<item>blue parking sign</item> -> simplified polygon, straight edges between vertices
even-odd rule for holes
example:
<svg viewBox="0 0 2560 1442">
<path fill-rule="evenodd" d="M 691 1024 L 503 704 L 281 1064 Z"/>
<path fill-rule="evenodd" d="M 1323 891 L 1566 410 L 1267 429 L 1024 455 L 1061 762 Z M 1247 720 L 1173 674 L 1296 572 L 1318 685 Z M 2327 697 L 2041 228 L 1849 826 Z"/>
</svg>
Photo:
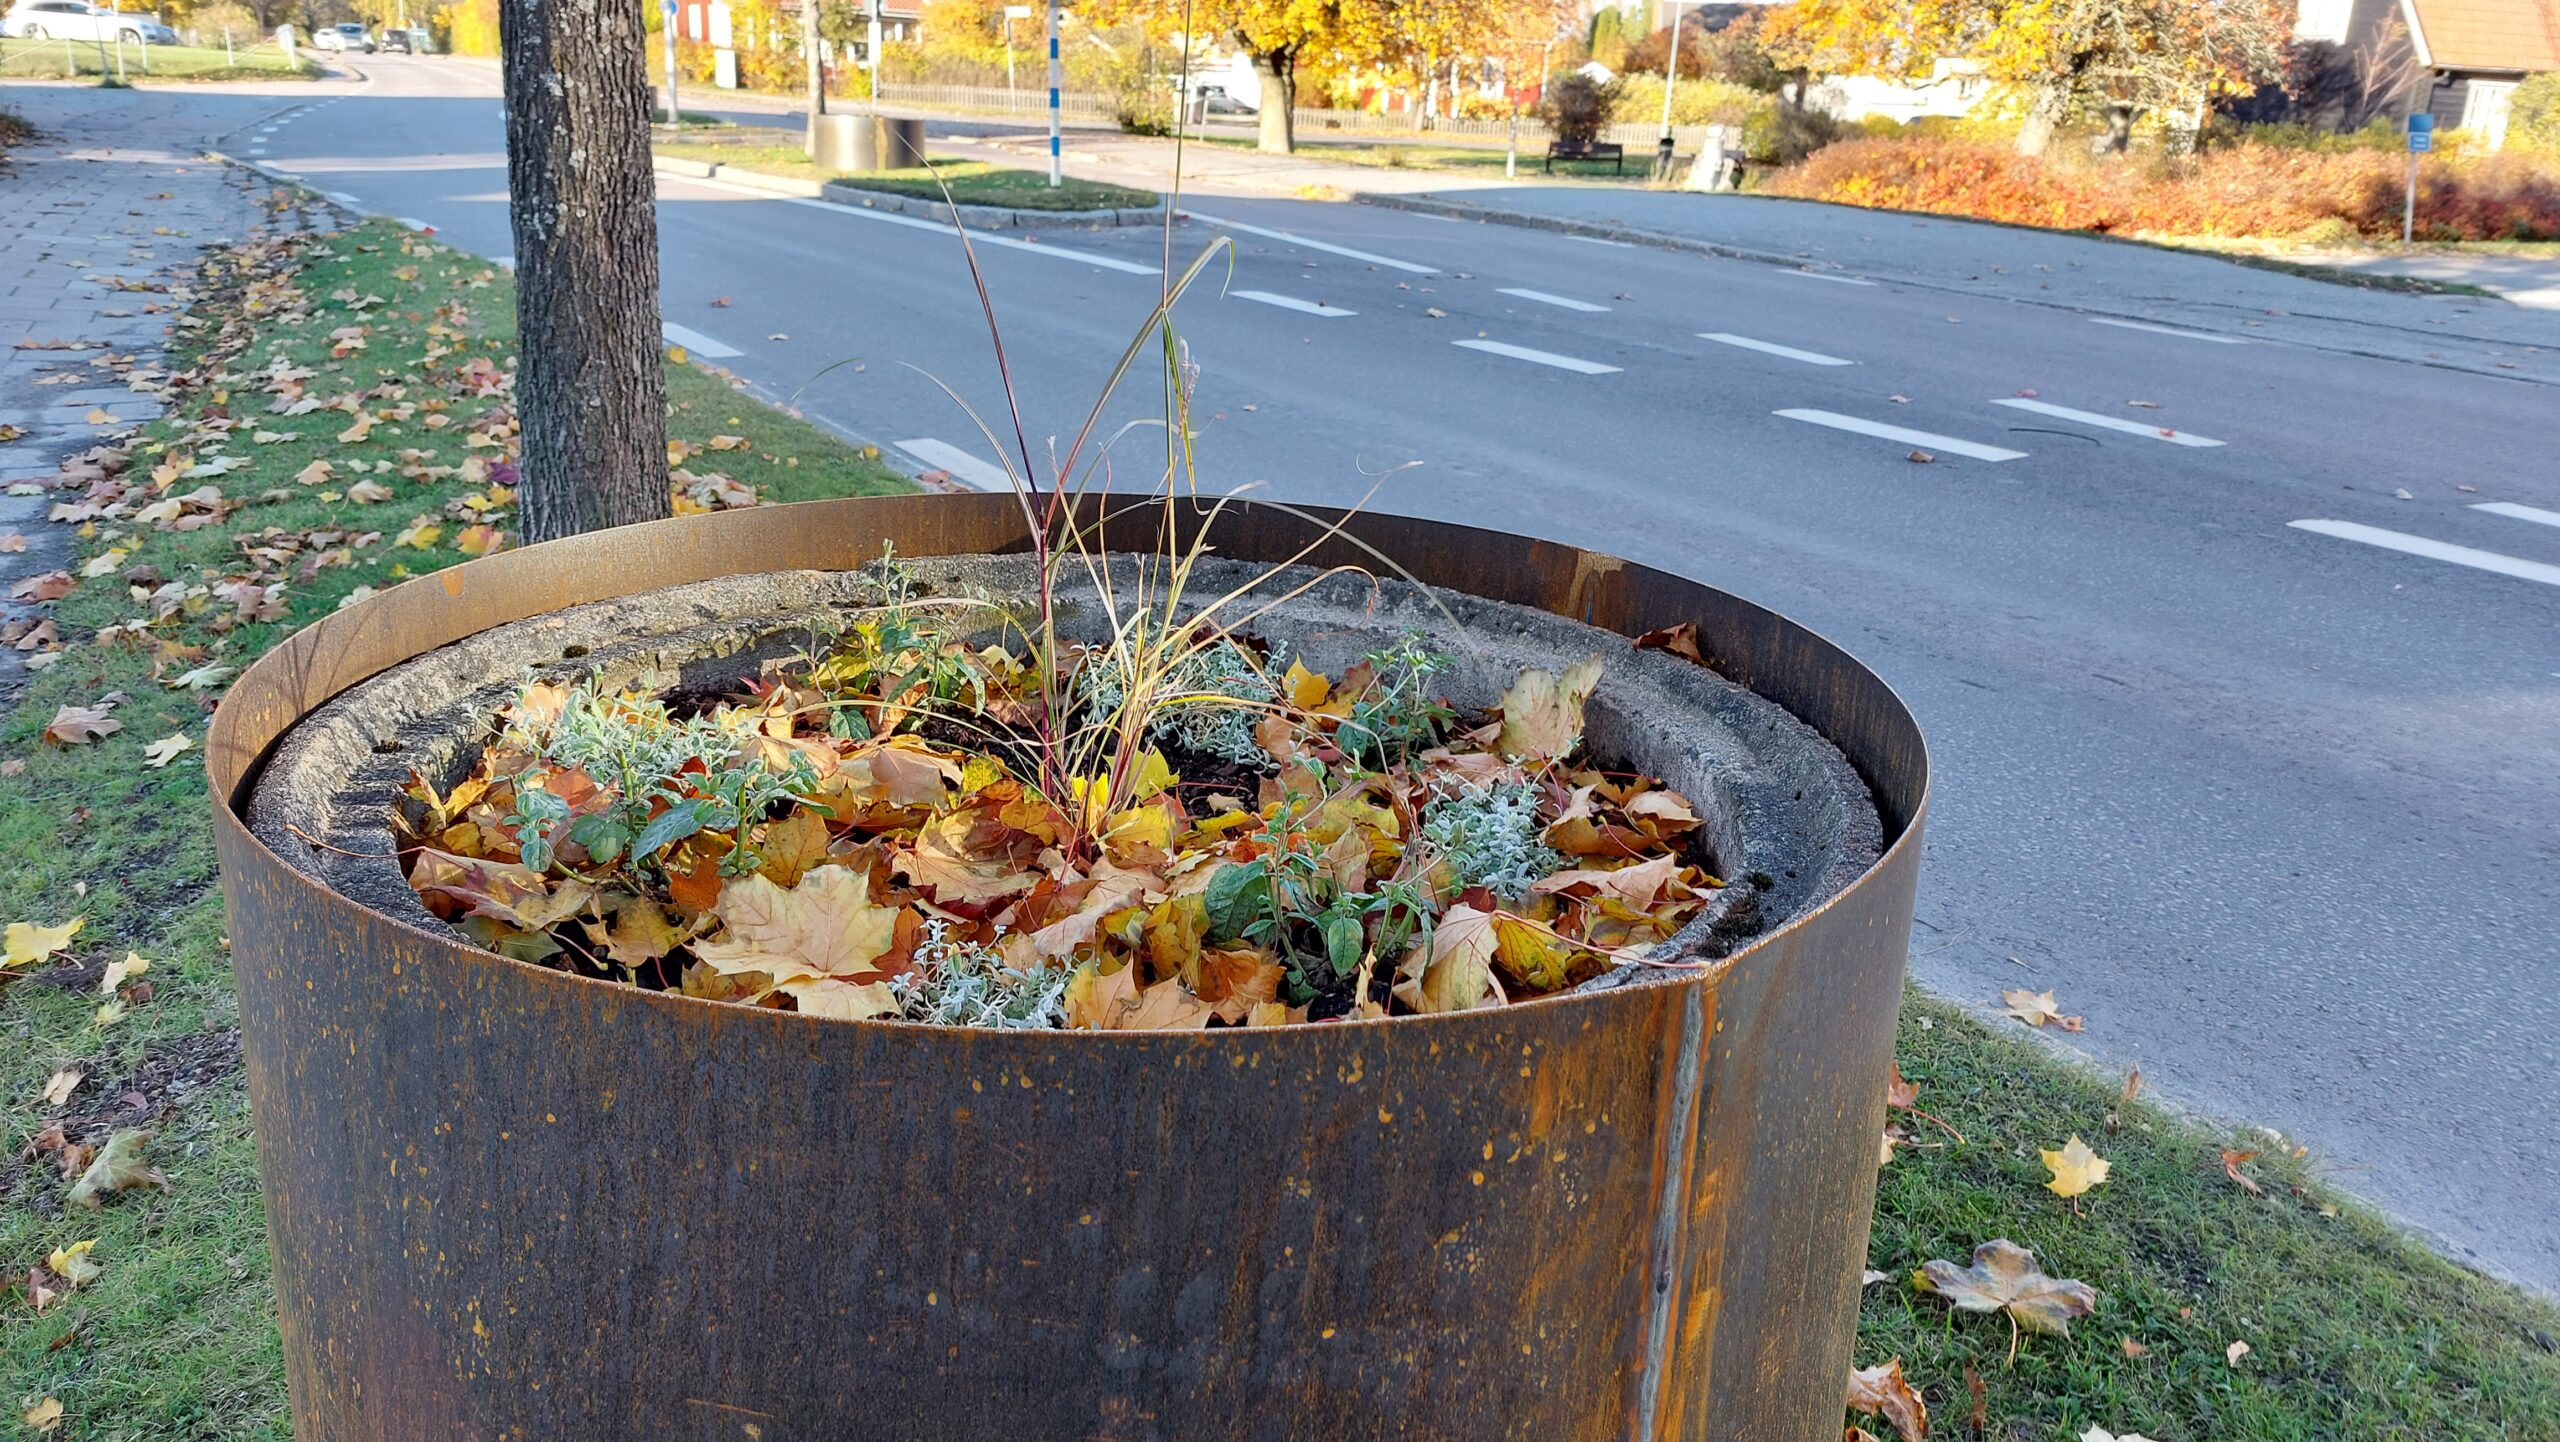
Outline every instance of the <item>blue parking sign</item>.
<svg viewBox="0 0 2560 1442">
<path fill-rule="evenodd" d="M 2434 118 L 2430 113 L 2411 114 L 2407 119 L 2407 149 L 2412 154 L 2431 152 L 2434 124 Z"/>
</svg>

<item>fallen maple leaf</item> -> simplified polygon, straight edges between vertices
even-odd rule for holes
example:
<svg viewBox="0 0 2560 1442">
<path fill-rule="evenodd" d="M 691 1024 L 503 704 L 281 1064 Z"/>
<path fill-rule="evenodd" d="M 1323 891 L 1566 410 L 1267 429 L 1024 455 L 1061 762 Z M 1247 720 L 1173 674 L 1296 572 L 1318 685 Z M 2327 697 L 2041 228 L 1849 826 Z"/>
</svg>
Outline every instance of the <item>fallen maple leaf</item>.
<svg viewBox="0 0 2560 1442">
<path fill-rule="evenodd" d="M 896 1013 L 899 1005 L 876 964 L 893 942 L 896 908 L 875 906 L 869 898 L 869 877 L 840 866 L 825 866 L 810 872 L 788 891 L 759 873 L 725 881 L 715 910 L 724 924 L 719 939 L 694 943 L 695 954 L 724 975 L 763 974 L 770 988 L 789 994 L 802 1012 L 856 1020 Z"/>
<path fill-rule="evenodd" d="M 1685 621 L 1672 626 L 1648 631 L 1636 637 L 1633 644 L 1637 649 L 1660 649 L 1702 665 L 1707 663 L 1698 638 L 1697 622 Z"/>
<path fill-rule="evenodd" d="M 1970 1398 L 1971 1406 L 1968 1421 L 1969 1430 L 1977 1439 L 1987 1429 L 1987 1389 L 1977 1370 L 1967 1361 L 1964 1371 L 1964 1377 Z"/>
<path fill-rule="evenodd" d="M 5 930 L 5 941 L 0 941 L 0 970 L 22 967 L 44 960 L 65 949 L 84 924 L 85 918 L 76 917 L 70 922 L 55 927 L 23 922 L 10 923 Z"/>
<path fill-rule="evenodd" d="M 122 723 L 111 718 L 107 705 L 85 707 L 63 704 L 41 733 L 41 740 L 62 745 L 88 744 L 122 729 Z"/>
<path fill-rule="evenodd" d="M 98 1239 L 92 1238 L 53 1250 L 46 1259 L 45 1267 L 75 1290 L 104 1274 L 103 1265 L 89 1259 L 89 1253 L 98 1245 Z"/>
<path fill-rule="evenodd" d="M 2120 1349 L 2125 1357 L 2137 1360 L 2147 1356 L 2149 1350 L 2146 1345 L 2131 1337 L 2120 1338 Z"/>
<path fill-rule="evenodd" d="M 1602 670 L 1602 657 L 1596 653 L 1569 667 L 1561 677 L 1535 667 L 1524 670 L 1501 700 L 1502 719 L 1496 748 L 1508 758 L 1537 762 L 1560 761 L 1580 743 L 1586 704 L 1596 689 Z"/>
<path fill-rule="evenodd" d="M 1906 458 L 1913 463 L 1933 463 L 1936 459 L 1933 454 L 1920 449 L 1913 449 Z"/>
<path fill-rule="evenodd" d="M 1906 1111 L 1943 1129 L 1961 1146 L 1966 1142 L 1961 1132 L 1942 1119 L 1916 1106 L 1919 1085 L 1903 1078 L 1896 1061 L 1893 1065 L 1891 1079 L 1888 1085 L 1887 1098 L 1889 1108 Z"/>
<path fill-rule="evenodd" d="M 345 499 L 358 504 L 372 504 L 386 502 L 394 499 L 395 493 L 391 488 L 377 481 L 369 479 L 349 485 L 344 492 Z"/>
<path fill-rule="evenodd" d="M 103 1196 L 137 1187 L 169 1187 L 165 1178 L 142 1160 L 142 1152 L 152 1135 L 149 1131 L 129 1128 L 115 1131 L 65 1197 L 72 1204 L 98 1209 L 103 1205 Z"/>
<path fill-rule="evenodd" d="M 2051 1021 L 2063 1030 L 2076 1032 L 2082 1029 L 2082 1018 L 2076 1015 L 2065 1016 L 2059 1012 L 2055 994 L 2051 989 L 2038 994 L 2021 989 L 2013 989 L 2003 993 L 2002 998 L 2007 1008 L 2004 1014 L 2031 1026 L 2040 1027 Z"/>
<path fill-rule="evenodd" d="M 98 994 L 113 997 L 128 978 L 143 974 L 150 969 L 151 963 L 137 953 L 129 951 L 123 960 L 109 963 L 102 975 Z"/>
<path fill-rule="evenodd" d="M 2054 1174 L 2046 1187 L 2057 1195 L 2066 1198 L 2075 1198 L 2105 1181 L 2111 1165 L 2098 1155 L 2075 1133 L 2060 1150 L 2040 1150 L 2041 1161 Z"/>
<path fill-rule="evenodd" d="M 1140 991 L 1133 964 L 1105 975 L 1090 961 L 1079 967 L 1069 980 L 1064 1000 L 1067 1026 L 1074 1028 L 1117 1030 L 1170 1030 L 1203 1028 L 1215 1013 L 1211 1005 L 1186 989 L 1177 978 L 1169 978 Z"/>
<path fill-rule="evenodd" d="M 1928 1261 L 1914 1279 L 1917 1289 L 1939 1295 L 1961 1310 L 1985 1313 L 2002 1312 L 2010 1318 L 2014 1334 L 2009 1356 L 2013 1362 L 2018 1348 L 2018 1328 L 2067 1336 L 2070 1320 L 2093 1313 L 2100 1294 L 2082 1281 L 2049 1278 L 2038 1269 L 2033 1253 L 2004 1238 L 1981 1243 L 1974 1251 L 1974 1265 L 1961 1268 L 1941 1258 Z"/>
<path fill-rule="evenodd" d="M 146 765 L 154 769 L 164 768 L 180 755 L 193 748 L 193 741 L 183 733 L 178 733 L 149 744 L 144 751 Z"/>
<path fill-rule="evenodd" d="M 1926 1403 L 1904 1378 L 1898 1357 L 1873 1368 L 1851 1370 L 1848 1374 L 1845 1405 L 1851 1410 L 1884 1418 L 1905 1442 L 1923 1442 L 1927 1428 Z"/>
<path fill-rule="evenodd" d="M 2081 1434 L 2079 1442 L 2151 1442 L 2140 1433 L 2115 1434 L 2102 1427 L 2093 1424 Z"/>
<path fill-rule="evenodd" d="M 2254 1150 L 2243 1151 L 2225 1148 L 2221 1152 L 2222 1163 L 2227 1176 L 2252 1196 L 2263 1196 L 2263 1188 L 2257 1181 L 2240 1171 L 2240 1167 L 2247 1162 L 2256 1158 L 2260 1153 Z"/>
<path fill-rule="evenodd" d="M 1393 995 L 1416 1012 L 1430 1013 L 1466 1010 L 1498 1003 L 1504 998 L 1491 972 L 1500 946 L 1492 914 L 1461 902 L 1445 913 L 1436 927 L 1429 948 L 1415 947 L 1400 965 Z"/>
<path fill-rule="evenodd" d="M 63 1405 L 54 1397 L 46 1396 L 22 1413 L 22 1422 L 39 1434 L 49 1433 L 57 1429 L 65 1416 Z"/>
<path fill-rule="evenodd" d="M 2254 1350 L 2246 1340 L 2235 1340 L 2226 1347 L 2226 1365 L 2236 1368 L 2241 1359 Z"/>
<path fill-rule="evenodd" d="M 86 1076 L 85 1071 L 77 1067 L 64 1067 L 54 1072 L 40 1092 L 47 1106 L 59 1106 L 68 1100 Z"/>
<path fill-rule="evenodd" d="M 77 585 L 77 579 L 67 571 L 58 570 L 24 578 L 13 585 L 9 593 L 11 599 L 30 602 L 49 602 L 67 596 Z"/>
</svg>

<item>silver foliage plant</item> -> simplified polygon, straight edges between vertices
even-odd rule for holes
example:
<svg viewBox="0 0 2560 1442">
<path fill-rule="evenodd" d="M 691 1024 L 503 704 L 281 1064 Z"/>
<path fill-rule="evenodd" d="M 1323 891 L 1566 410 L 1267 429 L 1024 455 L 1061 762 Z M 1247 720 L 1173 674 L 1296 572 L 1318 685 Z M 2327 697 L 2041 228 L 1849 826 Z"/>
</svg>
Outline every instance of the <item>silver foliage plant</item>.
<svg viewBox="0 0 2560 1442">
<path fill-rule="evenodd" d="M 1481 885 L 1504 899 L 1518 899 L 1538 880 L 1562 868 L 1565 858 L 1543 842 L 1537 817 L 1538 791 L 1524 782 L 1463 789 L 1429 802 L 1421 818 L 1421 836 L 1447 860 L 1459 888 Z"/>
<path fill-rule="evenodd" d="M 902 1019 L 912 1022 L 1011 1029 L 1033 1029 L 1063 1026 L 1067 971 L 1045 966 L 1028 973 L 1012 968 L 994 947 L 950 939 L 945 921 L 927 919 L 915 947 L 915 970 L 891 979 L 889 986 L 900 1002 Z"/>
<path fill-rule="evenodd" d="M 1255 737 L 1256 725 L 1278 693 L 1267 671 L 1284 663 L 1280 648 L 1275 646 L 1270 660 L 1260 663 L 1231 641 L 1221 640 L 1182 656 L 1166 676 L 1149 720 L 1147 740 L 1264 771 L 1273 763 Z M 1125 697 L 1124 679 L 1112 665 L 1090 665 L 1083 674 L 1086 701 L 1102 716 L 1116 715 Z"/>
</svg>

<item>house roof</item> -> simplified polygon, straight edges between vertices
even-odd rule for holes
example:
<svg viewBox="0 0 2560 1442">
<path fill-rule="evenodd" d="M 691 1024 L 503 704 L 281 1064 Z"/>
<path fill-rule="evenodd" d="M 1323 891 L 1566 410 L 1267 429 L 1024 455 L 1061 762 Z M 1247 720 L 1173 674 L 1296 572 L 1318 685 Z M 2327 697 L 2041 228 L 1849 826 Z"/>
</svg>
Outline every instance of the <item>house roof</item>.
<svg viewBox="0 0 2560 1442">
<path fill-rule="evenodd" d="M 2422 62 L 2434 69 L 2515 72 L 2560 70 L 2560 0 L 2401 0 Z"/>
</svg>

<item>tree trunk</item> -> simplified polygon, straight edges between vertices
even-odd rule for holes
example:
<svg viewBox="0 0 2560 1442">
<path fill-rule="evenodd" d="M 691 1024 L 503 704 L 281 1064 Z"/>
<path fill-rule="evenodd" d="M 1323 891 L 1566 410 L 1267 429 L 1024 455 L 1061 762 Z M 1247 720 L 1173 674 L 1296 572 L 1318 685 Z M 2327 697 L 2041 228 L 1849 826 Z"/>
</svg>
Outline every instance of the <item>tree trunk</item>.
<svg viewBox="0 0 2560 1442">
<path fill-rule="evenodd" d="M 818 0 L 801 0 L 802 23 L 801 39 L 806 69 L 807 106 L 808 114 L 804 150 L 814 157 L 818 147 L 819 119 L 825 114 L 824 69 L 820 48 Z"/>
<path fill-rule="evenodd" d="M 2067 106 L 2068 94 L 2063 86 L 2056 84 L 2039 89 L 2031 102 L 2023 124 L 2015 143 L 2016 153 L 2025 156 L 2041 156 L 2048 147 Z"/>
<path fill-rule="evenodd" d="M 2105 111 L 2107 128 L 2104 139 L 2104 148 L 2109 154 L 2124 154 L 2129 150 L 2131 129 L 2137 111 L 2133 105 L 2117 102 L 2108 104 Z"/>
<path fill-rule="evenodd" d="M 1276 50 L 1250 52 L 1258 78 L 1260 103 L 1258 149 L 1266 153 L 1294 154 L 1294 47 Z"/>
<path fill-rule="evenodd" d="M 650 92 L 642 59 L 645 36 L 640 8 L 624 0 L 503 0 L 500 11 L 512 229 L 518 281 L 518 360 L 516 402 L 521 430 L 519 501 L 524 538 L 537 541 L 670 515 L 658 287 L 658 253 L 649 141 Z"/>
</svg>

